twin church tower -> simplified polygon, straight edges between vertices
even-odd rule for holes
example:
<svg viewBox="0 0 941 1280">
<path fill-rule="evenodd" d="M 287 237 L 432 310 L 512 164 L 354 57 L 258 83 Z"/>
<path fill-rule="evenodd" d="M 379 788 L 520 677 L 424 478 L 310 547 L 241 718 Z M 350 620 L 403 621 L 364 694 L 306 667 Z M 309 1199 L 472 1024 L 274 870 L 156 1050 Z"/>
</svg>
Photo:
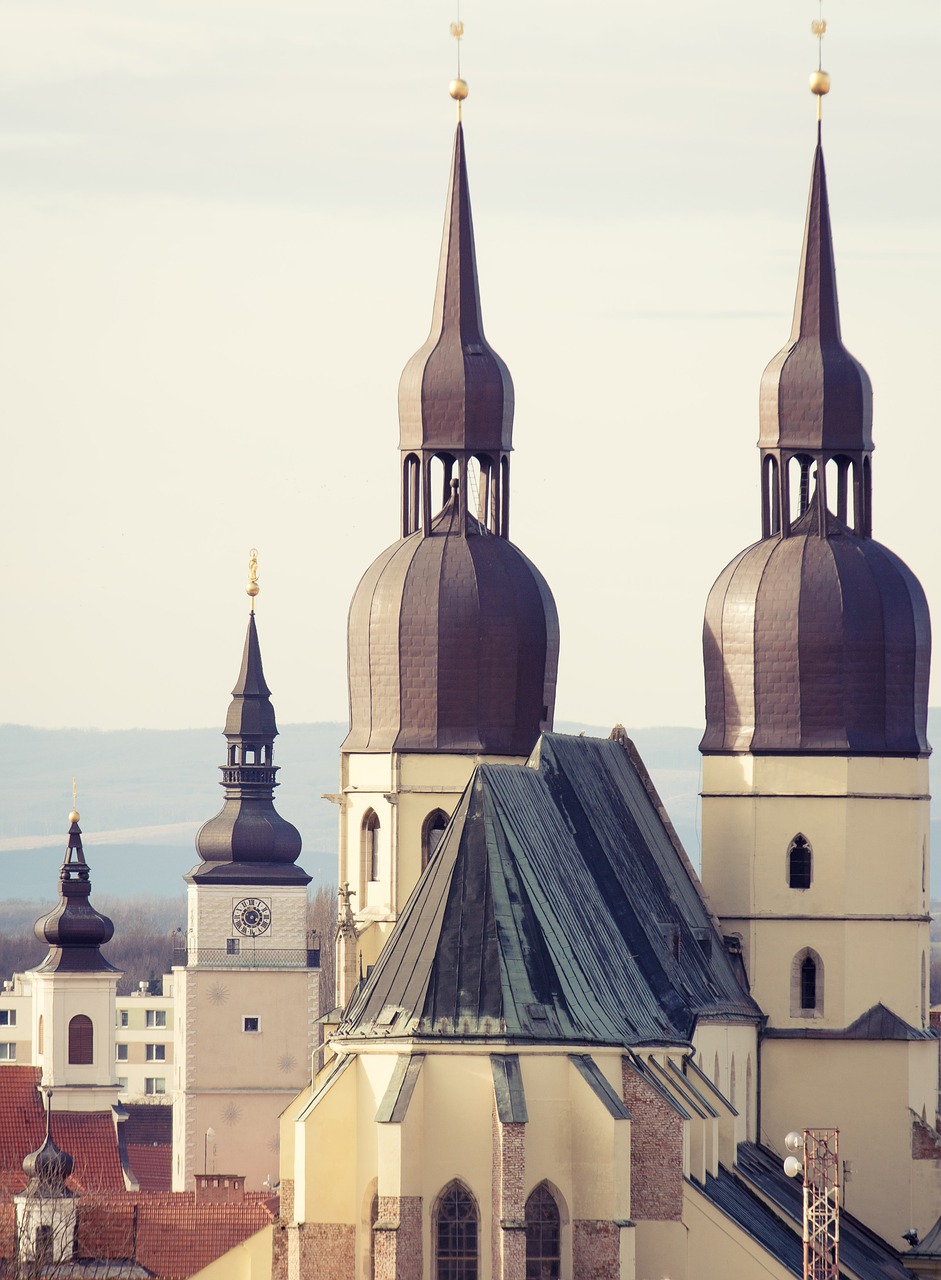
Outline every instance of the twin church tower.
<svg viewBox="0 0 941 1280">
<path fill-rule="evenodd" d="M 914 1159 L 913 1125 L 926 1131 L 922 1149 L 931 1153 L 938 1085 L 937 1040 L 928 1032 L 928 802 L 926 721 L 930 634 L 926 598 L 911 571 L 872 538 L 872 404 L 869 378 L 842 343 L 823 155 L 817 139 L 792 334 L 762 377 L 759 420 L 761 536 L 721 573 L 708 597 L 704 633 L 706 729 L 703 739 L 703 888 L 764 1016 L 745 1106 L 751 1137 L 776 1143 L 788 1129 L 839 1125 L 855 1175 L 855 1212 L 884 1235 L 898 1234 L 937 1191 L 937 1159 Z M 341 750 L 337 1004 L 344 1008 L 368 976 L 479 763 L 524 764 L 553 720 L 559 643 L 557 611 L 544 577 L 509 539 L 514 395 L 510 374 L 483 331 L 463 134 L 457 126 L 430 335 L 404 369 L 399 388 L 401 525 L 398 539 L 373 562 L 356 589 L 349 615 L 350 730 Z M 253 614 L 225 727 L 224 806 L 198 833 L 199 864 L 189 875 L 187 963 L 175 972 L 177 1080 L 173 1185 L 183 1189 L 206 1167 L 208 1134 L 219 1144 L 215 1168 L 249 1173 L 250 1185 L 277 1168 L 277 1114 L 310 1083 L 316 1036 L 317 969 L 306 930 L 307 875 L 299 868 L 300 836 L 273 808 L 275 722 Z M 37 971 L 38 1007 L 56 974 L 55 932 L 72 919 L 68 911 L 46 929 L 53 959 Z M 879 1080 L 880 1140 L 871 1135 L 873 1080 Z M 716 1086 L 736 1085 L 716 1054 Z"/>
</svg>

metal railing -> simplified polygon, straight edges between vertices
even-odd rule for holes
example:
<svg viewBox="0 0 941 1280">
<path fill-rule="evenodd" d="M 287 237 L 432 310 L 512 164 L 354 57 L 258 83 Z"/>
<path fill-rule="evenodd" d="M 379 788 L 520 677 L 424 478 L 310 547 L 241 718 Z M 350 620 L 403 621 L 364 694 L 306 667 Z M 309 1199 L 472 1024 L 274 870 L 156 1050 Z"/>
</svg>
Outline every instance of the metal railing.
<svg viewBox="0 0 941 1280">
<path fill-rule="evenodd" d="M 234 952 L 221 948 L 201 948 L 195 949 L 175 948 L 173 952 L 173 966 L 178 967 L 195 967 L 270 970 L 320 967 L 320 948 L 281 948 L 257 949 L 246 947 Z"/>
</svg>

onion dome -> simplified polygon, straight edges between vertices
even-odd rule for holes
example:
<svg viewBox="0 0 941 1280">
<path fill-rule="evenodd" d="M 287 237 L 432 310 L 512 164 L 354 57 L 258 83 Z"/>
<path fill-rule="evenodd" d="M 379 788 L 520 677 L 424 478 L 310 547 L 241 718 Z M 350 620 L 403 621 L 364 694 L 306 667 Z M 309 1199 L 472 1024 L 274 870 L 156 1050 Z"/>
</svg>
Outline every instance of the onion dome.
<svg viewBox="0 0 941 1280">
<path fill-rule="evenodd" d="M 99 948 L 113 937 L 114 929 L 113 922 L 93 908 L 89 900 L 91 890 L 90 871 L 84 855 L 78 813 L 72 810 L 67 849 L 59 875 L 59 903 L 49 914 L 39 919 L 34 926 L 35 936 L 50 948 L 46 957 L 35 969 L 40 973 L 117 971 L 101 954 Z"/>
<path fill-rule="evenodd" d="M 873 539 L 857 537 L 830 512 L 826 513 L 826 536 L 820 536 L 816 495 L 804 515 L 795 522 L 788 537 L 770 536 L 744 551 L 723 571 L 709 595 L 705 613 L 704 648 L 707 729 L 700 748 L 705 753 L 819 753 L 917 756 L 927 754 L 927 710 L 930 651 L 930 624 L 927 603 L 918 579 L 896 555 Z"/>
<path fill-rule="evenodd" d="M 74 1163 L 72 1156 L 58 1148 L 51 1136 L 51 1095 L 46 1096 L 46 1130 L 43 1142 L 38 1149 L 27 1154 L 22 1163 L 22 1168 L 28 1179 L 26 1193 L 42 1198 L 59 1198 L 70 1197 L 72 1193 L 66 1184 L 73 1171 Z"/>
<path fill-rule="evenodd" d="M 273 764 L 273 740 L 277 735 L 276 718 L 264 676 L 254 612 L 250 614 L 240 671 L 226 718 L 227 761 L 221 768 L 225 798 L 222 810 L 199 829 L 195 844 L 202 862 L 185 877 L 189 881 L 237 884 L 306 884 L 311 878 L 295 864 L 301 852 L 301 837 L 297 829 L 274 810 L 273 789 L 277 784 L 278 767 Z"/>
<path fill-rule="evenodd" d="M 343 746 L 346 751 L 440 751 L 528 756 L 542 730 L 552 725 L 559 638 L 557 611 L 546 581 L 529 560 L 510 541 L 493 535 L 463 508 L 455 480 L 451 499 L 434 521 L 427 536 L 418 532 L 388 547 L 364 575 L 353 598 L 349 619 L 349 668 L 351 731 Z"/>
<path fill-rule="evenodd" d="M 707 727 L 700 749 L 706 753 L 818 753 L 916 756 L 927 754 L 927 706 L 931 624 L 925 595 L 916 577 L 898 557 L 871 538 L 871 388 L 867 373 L 842 345 L 823 156 L 818 131 L 793 328 L 788 344 L 767 366 L 760 385 L 762 540 L 741 553 L 721 574 L 711 590 L 705 611 L 704 652 Z"/>
</svg>

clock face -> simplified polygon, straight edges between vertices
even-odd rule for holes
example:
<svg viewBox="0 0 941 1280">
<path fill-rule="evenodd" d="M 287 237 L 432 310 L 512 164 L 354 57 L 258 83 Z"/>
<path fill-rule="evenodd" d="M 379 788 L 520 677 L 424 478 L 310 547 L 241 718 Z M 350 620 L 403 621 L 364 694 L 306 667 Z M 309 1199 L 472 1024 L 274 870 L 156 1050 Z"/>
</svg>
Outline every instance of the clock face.
<svg viewBox="0 0 941 1280">
<path fill-rule="evenodd" d="M 251 898 L 246 898 L 237 903 L 232 912 L 232 919 L 235 930 L 244 936 L 251 937 L 256 937 L 264 933 L 269 929 L 271 921 L 271 913 L 270 906 L 261 899 Z"/>
</svg>

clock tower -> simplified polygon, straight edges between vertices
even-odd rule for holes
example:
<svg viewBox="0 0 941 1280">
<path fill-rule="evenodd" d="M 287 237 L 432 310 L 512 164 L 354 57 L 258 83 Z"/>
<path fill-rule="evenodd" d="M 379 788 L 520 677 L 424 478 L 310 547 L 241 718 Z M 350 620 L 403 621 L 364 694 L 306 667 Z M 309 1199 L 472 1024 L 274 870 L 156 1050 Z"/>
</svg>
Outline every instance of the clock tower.
<svg viewBox="0 0 941 1280">
<path fill-rule="evenodd" d="M 318 1015 L 319 957 L 310 945 L 307 921 L 307 888 L 310 878 L 296 863 L 302 849 L 299 831 L 276 812 L 272 798 L 278 770 L 272 761 L 277 722 L 263 671 L 253 600 L 240 670 L 225 724 L 226 762 L 221 768 L 225 799 L 221 811 L 198 831 L 196 845 L 201 861 L 188 875 L 187 965 L 175 969 L 176 1039 L 173 1189 L 192 1190 L 195 1173 L 245 1175 L 247 1189 L 257 1189 L 278 1167 L 278 1116 L 293 1096 L 309 1082 Z M 256 563 L 253 552 L 248 591 L 253 598 L 258 592 Z"/>
</svg>

